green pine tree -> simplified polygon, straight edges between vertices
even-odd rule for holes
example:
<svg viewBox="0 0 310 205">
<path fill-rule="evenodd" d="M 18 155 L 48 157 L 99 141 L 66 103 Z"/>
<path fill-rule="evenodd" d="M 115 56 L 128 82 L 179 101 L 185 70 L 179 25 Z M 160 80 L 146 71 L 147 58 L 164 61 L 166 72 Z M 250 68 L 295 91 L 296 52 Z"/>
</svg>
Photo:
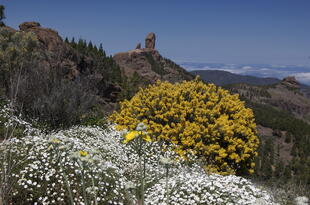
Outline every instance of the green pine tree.
<svg viewBox="0 0 310 205">
<path fill-rule="evenodd" d="M 69 42 L 68 38 L 66 37 L 64 42 L 68 44 Z"/>
<path fill-rule="evenodd" d="M 90 41 L 88 44 L 88 49 L 92 51 L 94 47 L 93 46 L 92 42 Z"/>
<path fill-rule="evenodd" d="M 102 44 L 100 43 L 98 51 L 99 53 L 99 55 L 106 57 L 104 52 Z"/>
<path fill-rule="evenodd" d="M 71 40 L 71 43 L 72 45 L 75 44 L 75 40 L 74 36 Z"/>
<path fill-rule="evenodd" d="M 98 49 L 96 45 L 94 45 L 94 49 L 93 47 L 95 53 L 97 54 L 98 53 Z"/>
<path fill-rule="evenodd" d="M 2 5 L 0 5 L 0 26 L 4 26 L 5 25 L 3 21 L 5 18 L 5 14 L 4 13 L 5 7 Z"/>
</svg>

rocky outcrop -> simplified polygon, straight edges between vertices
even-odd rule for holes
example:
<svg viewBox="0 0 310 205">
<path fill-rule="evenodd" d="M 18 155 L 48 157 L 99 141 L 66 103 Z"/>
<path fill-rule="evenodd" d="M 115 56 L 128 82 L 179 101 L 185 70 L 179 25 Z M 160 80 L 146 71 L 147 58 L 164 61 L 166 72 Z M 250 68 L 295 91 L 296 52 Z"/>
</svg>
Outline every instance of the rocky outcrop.
<svg viewBox="0 0 310 205">
<path fill-rule="evenodd" d="M 104 75 L 104 73 L 100 73 L 94 69 L 94 60 L 90 57 L 84 55 L 78 52 L 68 45 L 63 40 L 56 31 L 48 28 L 41 27 L 40 23 L 36 22 L 26 22 L 19 25 L 20 31 L 25 32 L 31 32 L 35 34 L 38 39 L 40 49 L 39 53 L 43 54 L 42 59 L 40 62 L 40 67 L 44 67 L 45 70 L 54 69 L 58 69 L 59 73 L 65 78 L 72 80 L 79 80 L 82 78 L 87 79 L 90 83 L 94 84 L 98 90 L 98 94 L 107 102 L 115 102 L 117 99 L 117 95 L 120 91 L 119 86 L 115 85 L 108 80 Z"/>
<path fill-rule="evenodd" d="M 19 25 L 20 31 L 27 32 L 31 32 L 35 34 L 38 39 L 40 43 L 41 53 L 45 53 L 48 52 L 48 55 L 45 55 L 45 59 L 41 62 L 41 66 L 48 67 L 58 67 L 64 70 L 66 78 L 73 80 L 79 77 L 81 72 L 89 72 L 89 68 L 91 67 L 92 61 L 91 59 L 79 54 L 69 46 L 64 43 L 62 39 L 57 32 L 51 29 L 41 27 L 40 23 L 36 22 L 26 22 Z"/>
<path fill-rule="evenodd" d="M 155 49 L 155 43 L 156 37 L 154 33 L 149 33 L 146 38 L 145 41 L 145 48 L 154 49 Z"/>
<path fill-rule="evenodd" d="M 170 82 L 176 82 L 184 80 L 189 80 L 193 79 L 193 75 L 187 72 L 182 68 L 173 62 L 169 60 L 162 57 L 158 51 L 154 49 L 155 47 L 155 33 L 150 33 L 146 38 L 146 48 L 139 48 L 125 52 L 115 54 L 113 58 L 123 71 L 126 76 L 130 77 L 137 73 L 140 76 L 149 83 L 153 83 L 157 80 L 166 80 Z"/>
<path fill-rule="evenodd" d="M 281 82 L 281 84 L 282 84 L 289 87 L 298 89 L 299 87 L 300 89 L 300 84 L 296 79 L 294 76 L 287 76 L 289 77 L 285 77 Z"/>
<path fill-rule="evenodd" d="M 25 22 L 19 25 L 20 30 L 24 31 L 29 29 L 30 28 L 36 28 L 41 26 L 40 23 L 36 22 Z"/>
</svg>

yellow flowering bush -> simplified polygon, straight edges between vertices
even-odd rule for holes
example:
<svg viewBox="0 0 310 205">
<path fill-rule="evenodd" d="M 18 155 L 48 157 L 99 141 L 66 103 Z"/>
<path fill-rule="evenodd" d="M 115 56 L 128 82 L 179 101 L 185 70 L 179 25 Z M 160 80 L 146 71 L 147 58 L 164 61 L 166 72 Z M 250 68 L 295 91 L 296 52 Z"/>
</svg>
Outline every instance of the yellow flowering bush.
<svg viewBox="0 0 310 205">
<path fill-rule="evenodd" d="M 117 124 L 117 129 L 121 130 L 125 129 L 134 130 L 139 122 L 143 122 L 148 128 L 148 133 L 152 141 L 161 141 L 171 145 L 176 153 L 184 157 L 193 153 L 198 156 L 206 162 L 206 170 L 212 172 L 223 174 L 235 174 L 253 173 L 254 164 L 253 159 L 257 154 L 256 150 L 259 144 L 254 117 L 252 110 L 244 106 L 244 102 L 240 101 L 239 96 L 230 94 L 229 92 L 212 84 L 206 84 L 197 79 L 190 81 L 186 81 L 174 84 L 159 81 L 155 84 L 139 90 L 131 100 L 126 100 L 120 103 L 120 110 L 113 113 L 109 118 Z"/>
</svg>

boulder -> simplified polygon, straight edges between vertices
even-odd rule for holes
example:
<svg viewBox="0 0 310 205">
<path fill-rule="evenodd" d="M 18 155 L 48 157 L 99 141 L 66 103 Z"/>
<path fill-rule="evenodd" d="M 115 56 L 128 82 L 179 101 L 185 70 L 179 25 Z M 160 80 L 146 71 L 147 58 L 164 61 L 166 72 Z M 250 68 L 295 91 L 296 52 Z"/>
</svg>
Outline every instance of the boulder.
<svg viewBox="0 0 310 205">
<path fill-rule="evenodd" d="M 145 41 L 145 48 L 151 49 L 155 49 L 155 43 L 156 37 L 154 33 L 149 33 L 146 38 Z"/>
</svg>

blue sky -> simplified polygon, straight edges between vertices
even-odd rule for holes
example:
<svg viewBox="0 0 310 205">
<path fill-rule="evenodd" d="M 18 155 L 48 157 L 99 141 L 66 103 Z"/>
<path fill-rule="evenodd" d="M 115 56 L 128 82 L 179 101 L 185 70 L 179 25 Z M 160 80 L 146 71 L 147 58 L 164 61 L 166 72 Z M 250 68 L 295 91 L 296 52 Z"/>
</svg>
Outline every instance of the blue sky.
<svg viewBox="0 0 310 205">
<path fill-rule="evenodd" d="M 115 0 L 111 1 L 99 0 L 0 0 L 0 3 L 6 5 L 6 23 L 16 29 L 21 22 L 28 21 L 39 21 L 42 26 L 55 29 L 64 37 L 79 37 L 89 40 L 97 44 L 103 43 L 105 50 L 110 54 L 133 49 L 139 41 L 144 44 L 144 38 L 148 32 L 155 32 L 157 36 L 157 48 L 162 55 L 178 62 L 193 62 L 254 64 L 301 64 L 310 66 L 310 0 L 199 0 L 158 0 L 154 1 L 140 0 Z"/>
</svg>

